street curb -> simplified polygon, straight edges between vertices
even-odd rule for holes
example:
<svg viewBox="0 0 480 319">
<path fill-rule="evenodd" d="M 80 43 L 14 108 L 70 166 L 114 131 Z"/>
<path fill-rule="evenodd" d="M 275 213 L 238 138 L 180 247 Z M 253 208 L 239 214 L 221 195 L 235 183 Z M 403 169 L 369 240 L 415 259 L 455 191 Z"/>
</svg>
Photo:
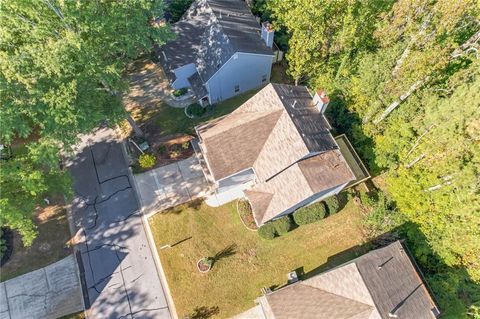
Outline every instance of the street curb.
<svg viewBox="0 0 480 319">
<path fill-rule="evenodd" d="M 132 181 L 133 192 L 137 202 L 139 206 L 139 210 L 141 214 L 141 218 L 142 224 L 146 234 L 150 250 L 154 258 L 154 261 L 158 276 L 165 295 L 169 311 L 173 319 L 178 319 L 178 317 L 172 296 L 170 290 L 159 256 L 148 221 L 148 217 L 144 213 L 142 202 L 140 197 L 138 194 L 138 189 L 135 177 L 134 178 L 133 173 L 131 167 L 128 167 L 129 177 Z M 126 148 L 125 141 L 122 141 L 122 149 L 123 155 L 128 162 L 128 156 L 126 153 Z"/>
<path fill-rule="evenodd" d="M 88 319 L 87 308 L 86 306 L 90 307 L 89 302 L 87 290 L 88 290 L 86 283 L 82 261 L 81 253 L 76 244 L 72 244 L 73 255 L 76 261 L 75 264 L 77 272 L 78 279 L 81 285 L 82 291 L 82 295 L 83 311 L 86 319 Z M 67 198 L 65 194 L 63 194 L 64 201 L 66 206 L 65 206 L 69 229 L 72 239 L 75 238 L 76 234 L 75 230 L 76 228 L 74 224 L 73 215 L 71 206 L 71 202 L 67 201 Z"/>
</svg>

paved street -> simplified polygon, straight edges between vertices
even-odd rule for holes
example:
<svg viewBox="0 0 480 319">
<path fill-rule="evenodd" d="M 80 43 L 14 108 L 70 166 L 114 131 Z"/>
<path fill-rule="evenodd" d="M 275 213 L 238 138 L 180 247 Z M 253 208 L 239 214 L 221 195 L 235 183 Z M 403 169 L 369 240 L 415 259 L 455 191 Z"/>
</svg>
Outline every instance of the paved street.
<svg viewBox="0 0 480 319">
<path fill-rule="evenodd" d="M 108 129 L 100 129 L 92 135 L 84 138 L 77 151 L 77 156 L 68 164 L 74 179 L 75 198 L 72 205 L 74 220 L 78 232 L 77 236 L 84 239 L 79 245 L 81 253 L 87 295 L 88 318 L 171 318 L 168 306 L 142 222 L 137 202 L 128 172 L 128 168 L 123 155 L 120 142 L 113 138 L 113 132 Z"/>
</svg>

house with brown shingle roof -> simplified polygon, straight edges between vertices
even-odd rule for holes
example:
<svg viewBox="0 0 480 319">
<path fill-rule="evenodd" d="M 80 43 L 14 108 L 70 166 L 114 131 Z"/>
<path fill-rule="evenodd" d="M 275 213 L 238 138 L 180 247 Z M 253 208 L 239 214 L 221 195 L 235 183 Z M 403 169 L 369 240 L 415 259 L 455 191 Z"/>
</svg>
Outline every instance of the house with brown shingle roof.
<svg viewBox="0 0 480 319">
<path fill-rule="evenodd" d="M 331 127 L 323 114 L 329 99 L 321 90 L 312 96 L 306 87 L 281 84 L 269 84 L 229 115 L 196 127 L 199 138 L 199 153 L 215 190 L 215 195 L 230 200 L 243 196 L 250 202 L 256 224 L 260 226 L 271 220 L 290 213 L 303 206 L 312 204 L 340 192 L 347 185 L 355 180 L 355 176 L 347 163 L 330 131 Z"/>
<path fill-rule="evenodd" d="M 298 281 L 274 291 L 266 290 L 264 295 L 256 299 L 257 306 L 242 314 L 233 318 L 236 319 L 378 319 L 433 319 L 438 317 L 440 312 L 429 292 L 414 261 L 410 256 L 407 250 L 399 240 L 385 247 L 370 252 L 334 269 L 319 274 L 302 281 Z"/>
</svg>

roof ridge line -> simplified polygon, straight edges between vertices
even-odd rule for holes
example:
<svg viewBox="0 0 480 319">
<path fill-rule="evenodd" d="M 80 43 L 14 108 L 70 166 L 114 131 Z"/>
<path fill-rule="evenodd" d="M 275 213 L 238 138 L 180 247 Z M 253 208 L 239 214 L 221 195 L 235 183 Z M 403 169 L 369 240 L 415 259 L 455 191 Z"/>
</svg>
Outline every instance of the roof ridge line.
<svg viewBox="0 0 480 319">
<path fill-rule="evenodd" d="M 300 284 L 316 289 L 317 289 L 326 293 L 337 296 L 338 297 L 353 301 L 367 306 L 371 308 L 372 308 L 372 310 L 376 308 L 376 307 L 375 303 L 373 306 L 360 301 L 349 298 L 332 292 L 316 287 L 313 286 L 305 283 L 307 281 L 301 281 Z M 362 279 L 363 281 L 363 278 Z M 372 299 L 373 301 L 373 298 Z"/>
</svg>

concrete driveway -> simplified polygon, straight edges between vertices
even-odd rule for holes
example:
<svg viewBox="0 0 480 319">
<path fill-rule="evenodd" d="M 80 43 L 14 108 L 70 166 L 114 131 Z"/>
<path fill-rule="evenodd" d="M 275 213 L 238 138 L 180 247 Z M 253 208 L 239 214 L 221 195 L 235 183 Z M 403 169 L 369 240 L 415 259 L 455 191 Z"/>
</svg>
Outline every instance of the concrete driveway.
<svg viewBox="0 0 480 319">
<path fill-rule="evenodd" d="M 72 205 L 73 217 L 80 243 L 76 245 L 81 254 L 80 273 L 87 294 L 85 301 L 88 318 L 130 319 L 134 318 L 155 319 L 171 319 L 167 293 L 163 286 L 156 268 L 155 259 L 145 230 L 128 167 L 123 154 L 121 141 L 118 140 L 112 130 L 104 128 L 98 130 L 93 134 L 84 137 L 78 147 L 75 157 L 68 166 L 73 176 L 75 195 Z"/>
<path fill-rule="evenodd" d="M 71 255 L 61 260 L 42 268 L 20 276 L 0 283 L 0 319 L 51 318 L 57 318 L 81 311 L 83 310 L 83 303 L 82 290 L 74 256 Z"/>
<path fill-rule="evenodd" d="M 196 156 L 192 157 L 142 173 L 134 175 L 135 180 L 141 203 L 145 214 L 154 213 L 192 200 L 207 195 L 209 187 L 203 173 L 200 165 Z"/>
</svg>

